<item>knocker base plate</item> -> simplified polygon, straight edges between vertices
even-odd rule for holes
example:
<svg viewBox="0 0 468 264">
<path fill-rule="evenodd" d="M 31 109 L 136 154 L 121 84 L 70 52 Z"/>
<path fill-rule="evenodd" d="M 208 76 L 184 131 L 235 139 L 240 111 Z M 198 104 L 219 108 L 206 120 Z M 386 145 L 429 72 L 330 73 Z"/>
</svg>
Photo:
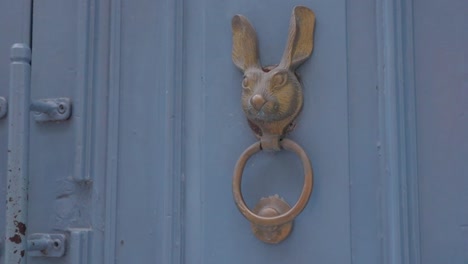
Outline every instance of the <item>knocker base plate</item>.
<svg viewBox="0 0 468 264">
<path fill-rule="evenodd" d="M 257 238 L 266 243 L 273 244 L 279 243 L 288 237 L 292 230 L 293 222 L 292 221 L 278 226 L 266 226 L 251 224 L 252 231 Z M 266 198 L 262 198 L 257 204 L 253 210 L 254 213 L 260 216 L 267 217 L 272 217 L 283 214 L 289 211 L 291 208 L 284 200 L 277 195 Z"/>
</svg>

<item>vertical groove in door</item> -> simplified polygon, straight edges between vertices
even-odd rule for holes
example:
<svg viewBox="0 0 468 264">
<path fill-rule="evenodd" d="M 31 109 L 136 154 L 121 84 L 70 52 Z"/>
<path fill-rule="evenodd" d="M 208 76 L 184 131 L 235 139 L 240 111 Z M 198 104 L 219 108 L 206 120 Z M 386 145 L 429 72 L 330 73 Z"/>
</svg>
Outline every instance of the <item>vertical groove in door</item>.
<svg viewBox="0 0 468 264">
<path fill-rule="evenodd" d="M 169 217 L 164 217 L 164 224 L 163 263 L 181 264 L 183 260 L 184 245 L 183 240 L 183 221 L 184 187 L 183 172 L 184 168 L 183 159 L 183 133 L 182 128 L 183 120 L 183 107 L 182 100 L 184 95 L 182 78 L 183 74 L 183 49 L 184 43 L 183 24 L 184 0 L 178 0 L 174 1 L 168 0 L 166 3 L 168 13 L 171 14 L 167 20 L 166 32 L 167 40 L 165 47 L 169 48 L 165 59 L 166 69 L 166 106 L 164 118 L 165 126 L 164 125 L 165 144 L 164 148 L 165 154 L 165 162 L 164 160 L 165 172 L 164 215 Z"/>
<path fill-rule="evenodd" d="M 29 2 L 29 29 L 24 31 L 26 31 L 25 35 L 29 33 L 29 36 L 26 42 L 23 43 L 28 43 L 28 44 L 32 51 L 33 45 L 32 47 L 33 41 L 33 21 L 34 15 L 33 17 L 34 9 L 34 0 L 28 0 Z M 28 21 L 27 19 L 26 21 Z"/>
<path fill-rule="evenodd" d="M 108 129 L 106 170 L 105 193 L 105 226 L 104 231 L 105 235 L 104 248 L 104 264 L 116 264 L 116 229 L 117 207 L 117 196 L 119 147 L 118 142 L 119 138 L 120 94 L 120 74 L 121 68 L 120 64 L 121 54 L 121 0 L 111 0 L 110 27 L 109 83 L 108 90 L 109 91 L 108 104 Z"/>
<path fill-rule="evenodd" d="M 184 122 L 185 140 L 186 144 L 184 145 L 183 152 L 187 154 L 184 157 L 184 165 L 186 169 L 184 175 L 186 186 L 185 192 L 186 198 L 184 206 L 184 223 L 186 228 L 184 231 L 184 258 L 181 263 L 205 263 L 204 255 L 205 253 L 205 223 L 204 218 L 206 186 L 205 177 L 206 170 L 205 153 L 206 135 L 205 131 L 207 110 L 206 103 L 206 22 L 205 11 L 206 1 L 202 0 L 198 1 L 186 1 L 184 7 L 187 12 L 184 23 L 184 40 L 185 48 L 184 65 L 187 65 L 183 77 L 188 82 L 184 84 L 184 99 L 183 97 L 185 123 Z"/>
<path fill-rule="evenodd" d="M 349 140 L 350 205 L 351 233 L 351 263 L 380 263 L 382 252 L 380 245 L 380 227 L 379 216 L 380 202 L 376 199 L 379 192 L 380 179 L 378 178 L 380 166 L 376 143 L 378 135 L 377 94 L 377 68 L 376 55 L 377 57 L 375 0 L 347 0 L 346 16 L 348 79 L 348 118 Z"/>
<path fill-rule="evenodd" d="M 347 138 L 346 140 L 347 144 L 347 159 L 348 183 L 350 187 L 348 190 L 348 223 L 349 235 L 348 233 L 349 241 L 349 263 L 352 264 L 353 262 L 353 229 L 352 206 L 353 199 L 352 194 L 352 168 L 351 148 L 352 144 L 351 140 L 352 132 L 350 127 L 351 117 L 350 92 L 351 87 L 350 82 L 350 74 L 349 59 L 350 55 L 349 44 L 349 37 L 348 33 L 349 29 L 348 19 L 349 15 L 349 0 L 344 0 L 345 23 L 346 54 L 346 85 L 347 83 L 346 92 L 346 99 L 347 107 L 346 105 L 347 125 L 346 124 L 347 132 L 346 134 Z"/>
<path fill-rule="evenodd" d="M 199 236 L 199 262 L 194 262 L 200 264 L 205 263 L 206 246 L 206 242 L 204 237 L 206 232 L 205 210 L 206 190 L 205 192 L 206 181 L 206 156 L 203 145 L 207 143 L 206 131 L 207 117 L 207 109 L 208 111 L 206 96 L 207 98 L 207 89 L 206 85 L 207 79 L 207 38 L 207 15 L 205 6 L 208 4 L 206 0 L 201 0 L 200 9 L 200 13 L 201 19 L 200 23 L 201 27 L 201 63 L 201 86 L 202 90 L 199 94 L 199 99 L 201 106 L 200 111 L 201 115 L 200 120 L 200 143 L 197 147 L 199 154 L 199 166 L 200 168 L 198 177 L 199 181 L 199 202 L 200 206 L 199 211 L 200 231 Z"/>
<path fill-rule="evenodd" d="M 416 161 L 415 96 L 414 91 L 412 27 L 412 1 L 378 0 L 377 5 L 377 31 L 379 87 L 379 135 L 381 142 L 381 165 L 382 203 L 381 207 L 383 264 L 415 264 L 420 263 L 419 250 L 419 238 L 418 199 Z"/>
<path fill-rule="evenodd" d="M 94 39 L 95 25 L 95 0 L 82 0 L 77 2 L 77 44 L 76 57 L 77 61 L 76 74 L 76 88 L 75 90 L 73 115 L 76 134 L 75 141 L 76 152 L 75 154 L 74 173 L 73 178 L 78 181 L 93 181 L 90 172 L 90 165 L 92 157 L 91 152 L 91 142 L 92 138 L 91 133 L 92 126 L 93 100 L 92 94 L 93 72 Z"/>
<path fill-rule="evenodd" d="M 413 1 L 400 0 L 400 6 L 396 9 L 401 11 L 401 38 L 402 42 L 401 61 L 403 84 L 402 96 L 403 100 L 400 112 L 402 116 L 404 128 L 403 135 L 405 140 L 403 152 L 406 159 L 405 169 L 406 177 L 404 178 L 407 189 L 403 192 L 403 196 L 406 206 L 403 207 L 407 223 L 408 236 L 407 263 L 416 264 L 421 263 L 420 254 L 420 237 L 419 214 L 419 185 L 417 165 L 417 144 L 416 101 L 415 72 L 414 74 L 414 49 L 413 16 Z"/>
</svg>

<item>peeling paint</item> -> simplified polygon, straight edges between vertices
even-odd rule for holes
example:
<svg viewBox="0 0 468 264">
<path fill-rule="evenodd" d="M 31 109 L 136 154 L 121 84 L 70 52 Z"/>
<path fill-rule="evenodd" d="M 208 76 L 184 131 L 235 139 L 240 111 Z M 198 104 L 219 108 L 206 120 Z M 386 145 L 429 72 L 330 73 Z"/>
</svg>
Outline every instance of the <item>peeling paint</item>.
<svg viewBox="0 0 468 264">
<path fill-rule="evenodd" d="M 24 236 L 26 231 L 26 225 L 22 222 L 14 221 L 15 226 L 17 227 L 20 234 Z"/>
<path fill-rule="evenodd" d="M 14 243 L 19 244 L 23 241 L 22 240 L 20 236 L 21 235 L 15 234 L 14 236 L 9 238 L 10 241 Z"/>
</svg>

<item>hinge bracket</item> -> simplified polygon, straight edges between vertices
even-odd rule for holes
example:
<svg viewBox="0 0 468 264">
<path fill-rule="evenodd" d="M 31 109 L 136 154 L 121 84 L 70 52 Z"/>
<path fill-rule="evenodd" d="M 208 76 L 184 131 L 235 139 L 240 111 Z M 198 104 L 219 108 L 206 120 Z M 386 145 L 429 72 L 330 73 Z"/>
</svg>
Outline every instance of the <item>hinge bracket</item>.
<svg viewBox="0 0 468 264">
<path fill-rule="evenodd" d="M 72 106 L 70 98 L 54 98 L 52 99 L 41 99 L 33 101 L 30 106 L 30 110 L 33 111 L 33 115 L 36 121 L 38 122 L 57 121 L 61 121 L 66 120 L 70 117 L 71 113 L 71 106 Z"/>
<path fill-rule="evenodd" d="M 30 235 L 27 241 L 27 245 L 28 255 L 32 257 L 62 257 L 65 252 L 66 240 L 65 235 L 61 234 L 51 234 L 37 233 Z"/>
</svg>

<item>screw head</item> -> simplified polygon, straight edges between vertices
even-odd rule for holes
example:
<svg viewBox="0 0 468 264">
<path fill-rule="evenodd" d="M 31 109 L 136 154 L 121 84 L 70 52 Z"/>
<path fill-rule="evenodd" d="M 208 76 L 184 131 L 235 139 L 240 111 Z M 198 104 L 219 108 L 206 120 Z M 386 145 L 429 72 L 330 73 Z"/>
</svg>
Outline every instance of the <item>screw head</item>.
<svg viewBox="0 0 468 264">
<path fill-rule="evenodd" d="M 61 102 L 58 106 L 58 111 L 60 114 L 64 114 L 66 112 L 66 108 L 64 104 L 62 103 Z"/>
<path fill-rule="evenodd" d="M 60 241 L 58 240 L 54 240 L 53 244 L 56 249 L 60 247 Z"/>
</svg>

